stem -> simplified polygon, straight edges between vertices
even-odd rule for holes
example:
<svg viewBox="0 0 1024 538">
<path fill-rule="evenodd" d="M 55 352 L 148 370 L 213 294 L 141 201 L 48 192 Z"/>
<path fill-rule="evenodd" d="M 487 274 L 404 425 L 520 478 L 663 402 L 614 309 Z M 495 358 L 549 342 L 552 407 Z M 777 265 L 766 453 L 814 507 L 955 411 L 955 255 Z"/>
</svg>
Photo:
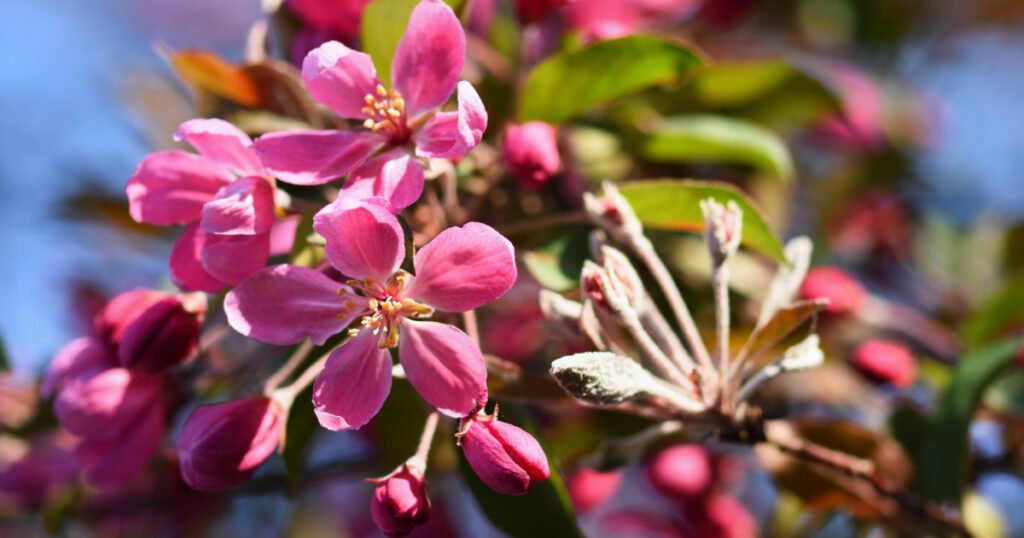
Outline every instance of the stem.
<svg viewBox="0 0 1024 538">
<path fill-rule="evenodd" d="M 623 324 L 637 342 L 643 352 L 660 372 L 671 380 L 676 385 L 693 390 L 693 384 L 680 368 L 664 354 L 641 324 L 638 315 L 631 307 L 627 306 L 619 311 L 620 318 Z"/>
<path fill-rule="evenodd" d="M 294 381 L 290 384 L 277 390 L 275 395 L 284 403 L 289 403 L 301 392 L 314 381 L 322 370 L 327 360 L 328 354 L 321 358 L 312 364 Z"/>
<path fill-rule="evenodd" d="M 427 417 L 415 454 L 406 462 L 408 466 L 415 467 L 421 474 L 426 472 L 427 459 L 437 427 L 439 420 L 439 412 L 433 411 Z"/>
<path fill-rule="evenodd" d="M 676 363 L 683 372 L 692 371 L 696 366 L 695 362 L 671 328 L 661 312 L 648 299 L 640 313 L 642 323 L 649 331 L 651 335 L 660 346 L 668 351 L 669 355 Z"/>
<path fill-rule="evenodd" d="M 724 412 L 728 413 L 732 408 L 729 365 L 729 349 L 730 309 L 728 289 L 729 270 L 724 261 L 712 267 L 712 283 L 714 294 L 714 300 L 716 308 L 716 328 L 717 344 L 716 349 L 721 395 L 721 404 Z"/>
<path fill-rule="evenodd" d="M 310 340 L 306 339 L 298 346 L 292 354 L 279 368 L 275 373 L 268 377 L 264 385 L 264 393 L 268 394 L 282 384 L 308 356 L 314 346 Z"/>
<path fill-rule="evenodd" d="M 469 310 L 463 313 L 463 319 L 465 332 L 478 347 L 480 347 L 480 337 L 477 319 L 475 312 L 475 310 Z"/>
<path fill-rule="evenodd" d="M 664 263 L 655 251 L 652 243 L 645 236 L 639 235 L 639 237 L 630 236 L 630 245 L 635 253 L 651 272 L 669 303 L 670 307 L 680 324 L 685 339 L 704 370 L 709 374 L 715 371 L 709 353 L 700 336 L 699 332 L 682 296 L 671 275 Z"/>
</svg>

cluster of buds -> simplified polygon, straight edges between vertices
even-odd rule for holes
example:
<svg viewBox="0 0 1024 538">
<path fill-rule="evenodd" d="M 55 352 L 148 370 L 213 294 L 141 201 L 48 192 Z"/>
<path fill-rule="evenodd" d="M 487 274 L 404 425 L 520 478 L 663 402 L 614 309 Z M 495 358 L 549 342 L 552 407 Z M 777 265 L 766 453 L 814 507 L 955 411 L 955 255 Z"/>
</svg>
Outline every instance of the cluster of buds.
<svg viewBox="0 0 1024 538">
<path fill-rule="evenodd" d="M 797 301 L 808 264 L 811 243 L 804 238 L 794 239 L 785 250 L 790 263 L 780 268 L 763 303 L 760 319 L 748 343 L 735 355 L 729 352 L 730 324 L 728 285 L 729 260 L 737 251 L 742 239 L 742 211 L 734 202 L 709 199 L 700 202 L 705 218 L 705 239 L 711 259 L 711 277 L 715 300 L 717 344 L 713 353 L 706 346 L 680 292 L 666 266 L 643 233 L 642 224 L 624 197 L 611 185 L 606 185 L 604 197 L 588 196 L 585 201 L 588 214 L 601 231 L 643 263 L 659 287 L 679 325 L 676 330 L 659 311 L 626 254 L 605 244 L 600 234 L 592 242 L 594 261 L 586 263 L 581 276 L 582 302 L 577 308 L 564 307 L 568 299 L 545 296 L 542 304 L 564 306 L 547 311 L 570 315 L 577 310 L 579 331 L 597 351 L 567 356 L 554 361 L 549 371 L 569 394 L 588 404 L 675 419 L 712 428 L 736 426 L 747 421 L 748 400 L 764 382 L 784 372 L 815 367 L 825 359 L 814 333 L 783 351 L 774 361 L 768 356 L 783 339 L 796 331 L 802 324 L 783 327 L 788 313 L 799 312 L 804 323 L 827 305 L 825 300 Z"/>
</svg>

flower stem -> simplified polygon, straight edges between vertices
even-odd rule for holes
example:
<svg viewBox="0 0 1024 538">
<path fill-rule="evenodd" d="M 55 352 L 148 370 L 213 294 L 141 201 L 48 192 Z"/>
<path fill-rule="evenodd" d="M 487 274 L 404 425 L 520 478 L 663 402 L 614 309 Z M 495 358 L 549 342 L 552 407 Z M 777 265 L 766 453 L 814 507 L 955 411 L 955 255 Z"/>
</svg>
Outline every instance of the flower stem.
<svg viewBox="0 0 1024 538">
<path fill-rule="evenodd" d="M 304 371 L 290 384 L 275 391 L 275 395 L 283 402 L 289 403 L 308 386 L 313 382 L 322 370 L 327 360 L 328 356 L 326 355 L 312 364 Z"/>
<path fill-rule="evenodd" d="M 407 465 L 414 467 L 421 473 L 426 472 L 427 459 L 437 427 L 439 420 L 439 412 L 433 411 L 427 417 L 415 454 L 407 461 Z"/>
<path fill-rule="evenodd" d="M 311 341 L 307 339 L 301 343 L 275 373 L 268 377 L 264 385 L 264 393 L 268 394 L 282 384 L 298 367 L 308 356 L 314 347 Z"/>
<path fill-rule="evenodd" d="M 693 384 L 681 369 L 661 351 L 657 344 L 642 326 L 638 315 L 632 307 L 628 305 L 619 309 L 619 317 L 626 329 L 634 338 L 645 356 L 649 358 L 658 371 L 671 380 L 673 384 L 692 390 Z"/>
<path fill-rule="evenodd" d="M 480 337 L 477 319 L 475 312 L 475 310 L 469 310 L 463 313 L 464 329 L 466 333 L 479 348 L 480 346 Z"/>
<path fill-rule="evenodd" d="M 716 352 L 722 400 L 723 411 L 731 410 L 731 387 L 729 365 L 730 309 L 728 290 L 729 270 L 724 261 L 712 267 L 712 282 L 716 312 L 716 333 L 717 339 Z"/>
</svg>

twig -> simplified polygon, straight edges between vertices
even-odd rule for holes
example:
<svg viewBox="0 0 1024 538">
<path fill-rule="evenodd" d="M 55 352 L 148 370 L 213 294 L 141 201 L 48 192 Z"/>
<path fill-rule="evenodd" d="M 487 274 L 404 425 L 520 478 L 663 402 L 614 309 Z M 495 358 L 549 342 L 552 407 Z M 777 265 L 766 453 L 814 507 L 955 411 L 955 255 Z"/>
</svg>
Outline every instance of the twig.
<svg viewBox="0 0 1024 538">
<path fill-rule="evenodd" d="M 264 385 L 264 393 L 270 393 L 284 382 L 307 357 L 314 347 L 311 341 L 306 339 L 297 347 L 293 353 L 281 366 L 275 373 L 268 377 Z"/>
</svg>

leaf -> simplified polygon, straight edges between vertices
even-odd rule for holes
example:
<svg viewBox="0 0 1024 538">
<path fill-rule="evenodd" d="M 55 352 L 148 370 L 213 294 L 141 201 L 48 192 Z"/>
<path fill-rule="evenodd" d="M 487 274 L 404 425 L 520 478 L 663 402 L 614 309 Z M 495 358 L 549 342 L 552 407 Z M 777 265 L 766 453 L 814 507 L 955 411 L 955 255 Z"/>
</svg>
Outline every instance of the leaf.
<svg viewBox="0 0 1024 538">
<path fill-rule="evenodd" d="M 737 360 L 742 360 L 748 357 L 756 357 L 775 346 L 790 334 L 826 307 L 828 302 L 819 300 L 812 300 L 808 301 L 802 301 L 778 309 L 768 322 L 756 329 L 750 336 L 737 357 Z"/>
<path fill-rule="evenodd" d="M 744 120 L 712 115 L 688 115 L 667 118 L 659 121 L 653 129 L 652 134 L 643 142 L 642 151 L 649 160 L 667 163 L 693 163 L 720 162 L 745 165 L 768 172 L 785 181 L 793 178 L 793 162 L 787 147 L 780 137 L 768 129 Z"/>
<path fill-rule="evenodd" d="M 704 218 L 699 205 L 700 201 L 710 197 L 723 204 L 730 200 L 735 202 L 743 212 L 742 245 L 764 255 L 779 263 L 787 263 L 782 245 L 769 226 L 761 212 L 749 198 L 734 187 L 725 183 L 691 180 L 662 179 L 631 182 L 619 185 L 620 192 L 630 203 L 643 224 L 649 228 L 693 232 L 701 232 L 704 228 Z"/>
<path fill-rule="evenodd" d="M 395 51 L 405 32 L 411 15 L 419 0 L 373 0 L 364 10 L 361 24 L 360 39 L 362 50 L 371 56 L 379 79 L 386 87 L 391 87 L 391 67 Z M 462 0 L 445 0 L 449 6 L 456 10 L 462 4 Z"/>
<path fill-rule="evenodd" d="M 968 441 L 968 429 L 976 408 L 985 389 L 994 382 L 1001 372 L 1016 359 L 1021 348 L 1020 339 L 1007 340 L 973 351 L 961 359 L 931 421 L 927 442 L 923 443 L 919 458 L 917 478 L 920 491 L 938 501 L 959 502 L 967 480 L 969 448 Z"/>
<path fill-rule="evenodd" d="M 460 450 L 459 467 L 464 481 L 491 523 L 512 538 L 530 538 L 553 537 L 567 538 L 584 536 L 576 524 L 576 518 L 561 475 L 554 464 L 550 464 L 551 475 L 549 479 L 536 485 L 532 491 L 522 496 L 508 496 L 497 493 L 483 483 L 469 465 L 464 455 Z M 501 419 L 522 428 L 541 441 L 526 413 L 516 405 L 502 405 L 501 410 Z M 550 452 L 541 442 L 546 455 Z"/>
<path fill-rule="evenodd" d="M 1024 324 L 1024 310 L 1020 306 L 1024 301 L 1024 276 L 1020 276 L 1008 283 L 992 297 L 985 301 L 983 305 L 973 312 L 964 323 L 961 333 L 967 345 L 975 346 L 983 343 L 997 335 L 1002 331 Z"/>
<path fill-rule="evenodd" d="M 289 484 L 293 487 L 297 486 L 301 480 L 305 466 L 306 457 L 309 452 L 309 443 L 319 427 L 313 408 L 312 397 L 312 383 L 297 395 L 289 410 L 285 426 L 285 434 L 282 455 Z"/>
<path fill-rule="evenodd" d="M 325 253 L 321 242 L 314 241 L 321 237 L 313 231 L 313 215 L 304 213 L 296 229 L 296 234 L 293 243 L 290 258 L 292 264 L 308 267 L 315 267 L 325 259 Z"/>
<path fill-rule="evenodd" d="M 559 236 L 538 248 L 524 253 L 523 260 L 529 272 L 545 288 L 560 292 L 568 291 L 577 288 L 584 261 L 589 257 L 588 235 L 586 232 Z"/>
<path fill-rule="evenodd" d="M 208 51 L 198 50 L 183 50 L 178 52 L 168 51 L 169 60 L 177 73 L 196 88 L 249 107 L 255 106 L 260 102 L 261 94 L 258 84 L 241 68 Z"/>
<path fill-rule="evenodd" d="M 596 107 L 653 86 L 676 84 L 704 62 L 692 50 L 661 38 L 644 35 L 635 35 L 596 43 L 575 51 L 556 54 L 535 67 L 528 75 L 518 98 L 519 121 L 539 120 L 557 124 L 581 115 Z"/>
</svg>

